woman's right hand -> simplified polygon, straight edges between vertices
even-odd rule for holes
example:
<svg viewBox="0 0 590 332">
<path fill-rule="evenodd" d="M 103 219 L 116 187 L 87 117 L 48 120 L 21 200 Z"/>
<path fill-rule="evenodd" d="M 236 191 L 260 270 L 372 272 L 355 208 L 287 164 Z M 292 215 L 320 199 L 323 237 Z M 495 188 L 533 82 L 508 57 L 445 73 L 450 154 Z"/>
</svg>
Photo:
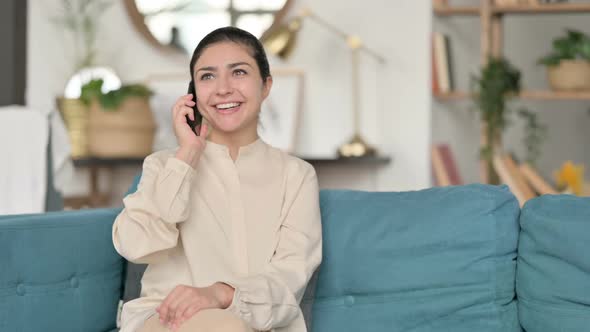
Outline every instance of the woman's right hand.
<svg viewBox="0 0 590 332">
<path fill-rule="evenodd" d="M 195 168 L 206 145 L 206 137 L 208 130 L 208 126 L 204 123 L 199 130 L 200 135 L 198 137 L 191 129 L 186 120 L 186 115 L 192 120 L 194 120 L 194 116 L 192 107 L 195 105 L 192 94 L 188 94 L 179 98 L 172 109 L 173 125 L 174 130 L 179 146 L 179 148 L 176 154 L 176 158 L 180 159 Z"/>
</svg>

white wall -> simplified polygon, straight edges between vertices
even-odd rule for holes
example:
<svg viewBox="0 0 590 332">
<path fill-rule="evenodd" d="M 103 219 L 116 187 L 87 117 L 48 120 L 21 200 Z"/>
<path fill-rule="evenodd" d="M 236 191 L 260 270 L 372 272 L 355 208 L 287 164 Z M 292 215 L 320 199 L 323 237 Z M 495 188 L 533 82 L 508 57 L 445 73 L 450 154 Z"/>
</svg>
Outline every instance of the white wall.
<svg viewBox="0 0 590 332">
<path fill-rule="evenodd" d="M 550 51 L 552 39 L 563 35 L 566 26 L 590 33 L 589 14 L 561 15 L 544 15 L 509 15 L 504 17 L 504 55 L 521 70 L 523 89 L 545 90 L 549 89 L 544 67 L 536 65 L 537 59 Z M 586 146 L 590 139 L 590 117 L 588 101 L 518 101 L 513 105 L 515 109 L 524 106 L 538 114 L 541 121 L 549 126 L 548 139 L 544 145 L 538 167 L 541 174 L 548 179 L 553 179 L 553 173 L 565 160 L 572 160 L 577 163 L 590 164 L 590 149 Z M 460 102 L 435 102 L 433 109 L 433 142 L 449 142 L 457 157 L 460 171 L 466 183 L 480 181 L 477 161 L 479 148 L 479 123 L 475 114 L 469 111 L 471 103 L 467 101 Z M 464 91 L 469 88 L 469 76 L 478 72 L 480 58 L 479 35 L 479 16 L 469 17 L 440 17 L 434 19 L 434 29 L 449 34 L 451 38 L 451 49 L 454 66 L 454 76 L 458 83 L 458 88 Z M 517 119 L 504 136 L 504 148 L 523 158 L 525 153 L 522 143 L 522 124 Z"/>
<path fill-rule="evenodd" d="M 345 31 L 359 35 L 366 44 L 386 57 L 387 65 L 379 65 L 369 56 L 361 57 L 361 126 L 364 137 L 384 155 L 392 157 L 393 161 L 390 165 L 378 167 L 332 166 L 319 168 L 320 182 L 324 188 L 343 187 L 370 190 L 403 190 L 423 188 L 430 185 L 430 169 L 428 151 L 430 140 L 430 96 L 428 88 L 429 68 L 429 43 L 431 16 L 430 1 L 400 0 L 392 1 L 384 0 L 350 1 L 344 6 L 342 1 L 330 0 L 300 1 L 294 10 L 307 5 L 317 14 Z M 297 66 L 307 71 L 305 107 L 297 149 L 299 155 L 321 157 L 333 156 L 338 146 L 349 139 L 352 131 L 350 54 L 342 41 L 313 22 L 307 20 L 299 36 L 298 47 L 290 60 L 285 63 L 273 58 L 273 66 Z M 61 93 L 71 70 L 67 39 L 48 21 L 59 6 L 60 0 L 30 0 L 29 8 L 27 101 L 30 106 L 38 108 L 54 107 L 54 98 Z M 152 48 L 135 30 L 129 20 L 122 2 L 118 2 L 103 15 L 99 44 L 101 51 L 98 62 L 113 67 L 124 82 L 137 81 L 155 73 L 186 72 L 188 60 L 171 60 Z M 78 172 L 65 194 L 87 191 L 85 174 Z M 126 179 L 136 170 L 128 170 L 122 177 Z M 120 186 L 126 185 L 126 181 L 115 181 Z"/>
</svg>

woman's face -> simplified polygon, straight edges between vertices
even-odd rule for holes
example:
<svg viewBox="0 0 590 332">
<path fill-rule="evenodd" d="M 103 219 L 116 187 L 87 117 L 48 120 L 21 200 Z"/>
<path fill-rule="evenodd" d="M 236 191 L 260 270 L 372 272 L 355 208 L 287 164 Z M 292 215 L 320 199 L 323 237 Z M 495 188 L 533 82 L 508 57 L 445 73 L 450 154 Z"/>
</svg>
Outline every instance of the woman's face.
<svg viewBox="0 0 590 332">
<path fill-rule="evenodd" d="M 257 135 L 258 115 L 260 111 L 262 101 L 268 96 L 273 81 L 269 77 L 264 85 L 255 59 L 250 54 L 245 46 L 232 42 L 220 42 L 209 46 L 203 52 L 193 68 L 194 81 L 197 98 L 197 105 L 199 110 L 211 126 L 215 134 L 232 136 Z"/>
</svg>

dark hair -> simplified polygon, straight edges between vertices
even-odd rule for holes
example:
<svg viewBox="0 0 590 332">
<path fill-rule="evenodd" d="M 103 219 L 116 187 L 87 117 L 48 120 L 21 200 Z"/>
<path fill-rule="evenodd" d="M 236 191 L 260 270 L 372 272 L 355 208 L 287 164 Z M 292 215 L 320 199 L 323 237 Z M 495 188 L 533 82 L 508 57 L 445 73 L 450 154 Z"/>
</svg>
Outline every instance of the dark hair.
<svg viewBox="0 0 590 332">
<path fill-rule="evenodd" d="M 229 26 L 227 27 L 219 28 L 206 35 L 199 43 L 195 49 L 192 56 L 189 69 L 191 76 L 191 80 L 194 80 L 193 74 L 194 66 L 206 48 L 216 43 L 228 41 L 246 46 L 249 50 L 251 55 L 255 60 L 259 68 L 260 74 L 264 84 L 267 78 L 271 76 L 269 63 L 264 49 L 260 41 L 252 34 L 244 30 L 234 27 Z"/>
</svg>

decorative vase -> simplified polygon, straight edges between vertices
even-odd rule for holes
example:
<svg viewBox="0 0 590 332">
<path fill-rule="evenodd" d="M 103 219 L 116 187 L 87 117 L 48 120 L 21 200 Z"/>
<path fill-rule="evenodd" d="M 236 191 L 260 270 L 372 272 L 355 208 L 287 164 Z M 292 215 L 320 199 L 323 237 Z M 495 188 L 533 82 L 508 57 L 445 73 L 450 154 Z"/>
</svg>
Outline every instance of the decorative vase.
<svg viewBox="0 0 590 332">
<path fill-rule="evenodd" d="M 88 142 L 88 134 L 89 112 L 88 108 L 79 99 L 75 99 L 59 97 L 57 100 L 57 105 L 66 127 L 70 141 L 72 158 L 82 158 L 89 155 Z"/>
<path fill-rule="evenodd" d="M 548 66 L 548 79 L 553 90 L 568 91 L 573 91 L 590 90 L 590 62 L 585 60 L 562 60 L 557 66 Z"/>
<path fill-rule="evenodd" d="M 90 108 L 89 139 L 89 151 L 92 156 L 107 158 L 141 158 L 145 157 L 151 153 L 153 144 L 156 125 L 150 107 L 148 98 L 136 97 L 127 97 L 116 110 L 104 110 L 97 101 L 93 102 Z"/>
</svg>

